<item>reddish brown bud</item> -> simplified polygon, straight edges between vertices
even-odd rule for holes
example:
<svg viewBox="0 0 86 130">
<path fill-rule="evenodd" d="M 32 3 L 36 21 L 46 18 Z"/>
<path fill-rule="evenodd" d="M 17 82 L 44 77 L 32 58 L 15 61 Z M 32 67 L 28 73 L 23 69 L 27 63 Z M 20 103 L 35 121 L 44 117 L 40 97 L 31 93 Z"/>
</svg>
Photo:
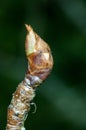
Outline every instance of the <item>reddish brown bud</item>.
<svg viewBox="0 0 86 130">
<path fill-rule="evenodd" d="M 25 45 L 26 53 L 28 60 L 29 63 L 27 64 L 29 64 L 28 71 L 29 74 L 37 76 L 41 79 L 43 80 L 46 79 L 46 78 L 49 74 L 53 66 L 53 60 L 50 48 L 47 43 L 40 38 L 33 30 L 31 26 L 25 25 L 28 32 L 26 37 L 26 41 Z"/>
</svg>

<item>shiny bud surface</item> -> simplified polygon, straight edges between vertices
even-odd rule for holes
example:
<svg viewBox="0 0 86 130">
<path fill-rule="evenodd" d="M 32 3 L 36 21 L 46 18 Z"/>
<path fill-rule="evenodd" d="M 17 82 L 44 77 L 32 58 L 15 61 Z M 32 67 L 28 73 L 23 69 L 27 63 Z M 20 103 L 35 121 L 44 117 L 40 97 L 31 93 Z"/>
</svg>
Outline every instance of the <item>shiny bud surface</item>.
<svg viewBox="0 0 86 130">
<path fill-rule="evenodd" d="M 25 45 L 26 54 L 28 61 L 28 72 L 26 73 L 30 73 L 32 75 L 38 76 L 41 80 L 45 80 L 46 78 L 50 73 L 52 69 L 53 65 L 53 60 L 50 48 L 48 44 L 43 40 L 41 39 L 39 35 L 38 35 L 33 31 L 32 27 L 25 24 L 27 31 L 27 33 Z"/>
</svg>

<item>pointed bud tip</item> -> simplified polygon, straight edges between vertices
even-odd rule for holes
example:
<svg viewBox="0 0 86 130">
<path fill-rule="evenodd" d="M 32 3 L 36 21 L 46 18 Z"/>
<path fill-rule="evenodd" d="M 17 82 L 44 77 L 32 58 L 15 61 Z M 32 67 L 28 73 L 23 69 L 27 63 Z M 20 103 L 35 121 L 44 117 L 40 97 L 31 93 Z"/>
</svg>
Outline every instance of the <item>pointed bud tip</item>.
<svg viewBox="0 0 86 130">
<path fill-rule="evenodd" d="M 25 26 L 28 32 L 31 32 L 29 31 L 33 30 L 31 26 L 26 24 L 25 25 Z"/>
</svg>

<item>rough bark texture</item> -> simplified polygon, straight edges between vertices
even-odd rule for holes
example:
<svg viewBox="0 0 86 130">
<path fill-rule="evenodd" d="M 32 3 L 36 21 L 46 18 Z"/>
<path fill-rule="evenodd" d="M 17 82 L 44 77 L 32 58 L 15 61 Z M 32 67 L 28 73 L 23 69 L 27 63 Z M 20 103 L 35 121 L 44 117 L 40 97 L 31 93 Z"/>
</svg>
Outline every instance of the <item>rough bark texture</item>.
<svg viewBox="0 0 86 130">
<path fill-rule="evenodd" d="M 18 87 L 14 93 L 10 104 L 8 108 L 8 115 L 7 124 L 7 128 L 5 129 L 10 130 L 23 130 L 24 128 L 24 121 L 25 121 L 29 111 L 30 111 L 30 103 L 33 99 L 35 95 L 35 87 L 34 89 L 31 85 L 30 87 L 30 80 L 25 77 L 25 80 L 18 85 Z M 38 77 L 33 77 L 36 78 L 38 79 Z M 39 81 L 40 82 L 41 82 L 40 78 Z M 35 78 L 34 81 L 36 81 Z M 35 82 L 34 83 L 35 85 Z"/>
</svg>

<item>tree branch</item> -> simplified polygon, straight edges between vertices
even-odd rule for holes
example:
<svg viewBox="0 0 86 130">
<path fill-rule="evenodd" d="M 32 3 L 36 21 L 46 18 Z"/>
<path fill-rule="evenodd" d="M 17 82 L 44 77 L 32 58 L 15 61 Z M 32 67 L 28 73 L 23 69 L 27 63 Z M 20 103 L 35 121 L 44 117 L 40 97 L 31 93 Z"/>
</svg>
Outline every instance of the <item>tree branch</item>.
<svg viewBox="0 0 86 130">
<path fill-rule="evenodd" d="M 52 69 L 53 65 L 53 60 L 51 52 L 49 47 L 48 44 L 43 41 L 33 30 L 31 26 L 25 25 L 27 30 L 27 33 L 25 45 L 26 54 L 28 61 L 28 69 L 24 79 L 18 86 L 16 90 L 13 95 L 11 102 L 8 108 L 7 121 L 7 123 L 6 130 L 25 130 L 24 125 L 25 120 L 26 120 L 28 113 L 30 110 L 30 104 L 33 99 L 35 95 L 35 93 L 36 87 L 40 85 L 47 77 L 50 73 Z"/>
</svg>

